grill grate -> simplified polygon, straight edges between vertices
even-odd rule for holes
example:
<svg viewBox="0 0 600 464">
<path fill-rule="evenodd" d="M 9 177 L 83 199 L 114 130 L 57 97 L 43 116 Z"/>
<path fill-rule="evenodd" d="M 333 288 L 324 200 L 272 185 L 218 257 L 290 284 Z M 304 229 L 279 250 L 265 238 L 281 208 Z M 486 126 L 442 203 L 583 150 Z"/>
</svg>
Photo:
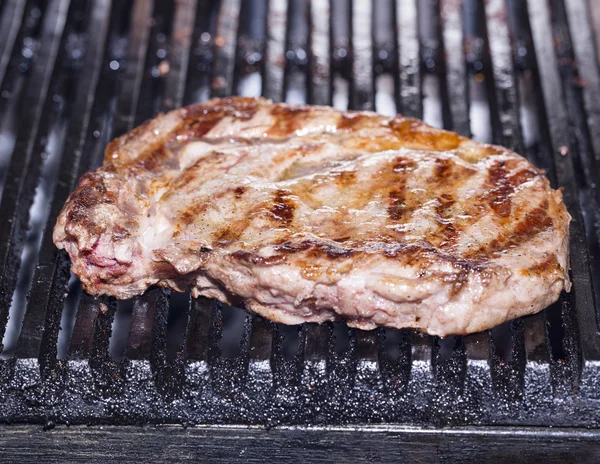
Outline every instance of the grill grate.
<svg viewBox="0 0 600 464">
<path fill-rule="evenodd" d="M 0 315 L 5 344 L 0 367 L 0 419 L 7 422 L 132 424 L 136 423 L 311 424 L 335 425 L 377 422 L 442 425 L 599 426 L 600 341 L 594 290 L 600 288 L 600 197 L 598 167 L 600 160 L 600 75 L 589 6 L 584 0 L 441 0 L 437 1 L 401 0 L 220 0 L 147 1 L 143 0 L 5 0 L 0 6 Z M 245 92 L 262 94 L 273 99 L 393 111 L 416 117 L 430 117 L 433 103 L 444 127 L 469 136 L 475 124 L 490 126 L 491 140 L 521 152 L 547 171 L 553 185 L 564 187 L 565 203 L 574 217 L 571 233 L 573 292 L 539 314 L 518 320 L 484 333 L 442 340 L 404 330 L 353 331 L 336 324 L 283 327 L 210 301 L 154 289 L 128 303 L 86 295 L 69 273 L 68 257 L 54 248 L 50 234 L 58 213 L 82 173 L 100 163 L 106 143 L 158 112 L 213 97 Z"/>
</svg>

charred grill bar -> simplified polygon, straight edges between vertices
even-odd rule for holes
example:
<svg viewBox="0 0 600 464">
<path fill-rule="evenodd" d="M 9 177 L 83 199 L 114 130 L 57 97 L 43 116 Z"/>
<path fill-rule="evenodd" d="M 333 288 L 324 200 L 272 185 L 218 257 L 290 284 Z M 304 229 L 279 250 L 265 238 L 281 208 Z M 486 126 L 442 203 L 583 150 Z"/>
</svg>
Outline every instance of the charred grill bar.
<svg viewBox="0 0 600 464">
<path fill-rule="evenodd" d="M 321 425 L 331 436 L 354 437 L 348 424 L 389 423 L 360 436 L 403 436 L 407 446 L 419 436 L 436 443 L 481 436 L 512 437 L 518 444 L 541 439 L 554 444 L 558 432 L 534 427 L 597 427 L 600 420 L 600 340 L 596 292 L 600 289 L 600 131 L 600 74 L 590 5 L 584 0 L 448 0 L 430 1 L 408 0 L 179 0 L 175 2 L 144 0 L 5 0 L 0 3 L 0 325 L 5 343 L 0 364 L 0 418 L 3 422 L 45 424 L 182 424 Z M 100 164 L 106 143 L 159 112 L 216 96 L 260 92 L 272 100 L 345 105 L 352 109 L 395 110 L 409 116 L 428 118 L 423 99 L 434 83 L 443 125 L 469 137 L 477 111 L 476 91 L 485 96 L 492 141 L 522 153 L 546 171 L 554 186 L 563 186 L 565 202 L 574 218 L 571 230 L 572 292 L 544 311 L 481 334 L 442 340 L 397 330 L 364 332 L 335 325 L 306 325 L 297 330 L 238 313 L 215 302 L 153 289 L 130 303 L 88 296 L 69 274 L 68 258 L 55 249 L 50 235 L 59 210 L 82 173 Z M 312 440 L 313 431 L 282 431 L 270 436 L 275 441 L 288 434 Z M 427 425 L 455 427 L 445 437 L 419 428 Z M 562 438 L 578 437 L 586 443 L 597 435 L 573 429 Z M 225 432 L 204 428 L 191 434 L 216 436 Z M 244 441 L 268 432 L 244 432 Z M 23 429 L 12 427 L 13 439 Z M 170 428 L 162 436 L 176 436 Z"/>
</svg>

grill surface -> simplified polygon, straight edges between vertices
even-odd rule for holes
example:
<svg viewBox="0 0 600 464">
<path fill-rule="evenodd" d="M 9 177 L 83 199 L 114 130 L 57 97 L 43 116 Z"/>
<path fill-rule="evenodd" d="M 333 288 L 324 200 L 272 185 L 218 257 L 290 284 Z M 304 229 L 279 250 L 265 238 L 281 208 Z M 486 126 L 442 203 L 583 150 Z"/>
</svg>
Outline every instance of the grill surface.
<svg viewBox="0 0 600 464">
<path fill-rule="evenodd" d="M 0 370 L 0 420 L 5 422 L 95 424 L 180 423 L 184 424 L 335 425 L 388 422 L 409 425 L 479 425 L 597 427 L 600 421 L 600 340 L 594 289 L 600 289 L 600 177 L 600 76 L 589 5 L 583 0 L 449 0 L 429 1 L 407 0 L 220 0 L 160 0 L 5 0 L 0 3 L 0 329 L 5 338 Z M 51 229 L 66 198 L 82 173 L 100 164 L 106 142 L 159 112 L 219 95 L 260 93 L 276 101 L 286 100 L 401 113 L 430 120 L 462 134 L 484 139 L 487 126 L 492 141 L 516 150 L 547 171 L 554 187 L 563 186 L 566 205 L 573 216 L 571 249 L 574 290 L 541 313 L 480 334 L 443 340 L 395 330 L 364 332 L 336 325 L 283 327 L 214 302 L 154 289 L 129 303 L 87 296 L 69 273 L 68 257 L 52 245 Z"/>
</svg>

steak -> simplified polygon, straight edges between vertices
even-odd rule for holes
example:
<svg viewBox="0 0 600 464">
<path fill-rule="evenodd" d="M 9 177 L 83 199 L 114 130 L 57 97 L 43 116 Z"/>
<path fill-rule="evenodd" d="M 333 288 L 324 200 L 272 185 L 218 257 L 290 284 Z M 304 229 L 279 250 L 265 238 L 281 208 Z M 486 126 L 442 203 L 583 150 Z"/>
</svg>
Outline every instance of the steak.
<svg viewBox="0 0 600 464">
<path fill-rule="evenodd" d="M 569 221 L 560 190 L 553 190 L 543 172 L 522 157 L 502 147 L 480 143 L 399 115 L 391 119 L 371 112 L 342 112 L 326 107 L 274 104 L 266 99 L 234 98 L 213 100 L 160 115 L 107 145 L 103 167 L 84 175 L 62 210 L 54 230 L 54 243 L 70 255 L 73 270 L 88 293 L 128 298 L 141 294 L 152 284 L 240 305 L 270 320 L 287 324 L 340 321 L 364 330 L 379 327 L 413 328 L 434 335 L 465 334 L 487 329 L 510 319 L 540 311 L 570 289 L 568 273 Z"/>
</svg>

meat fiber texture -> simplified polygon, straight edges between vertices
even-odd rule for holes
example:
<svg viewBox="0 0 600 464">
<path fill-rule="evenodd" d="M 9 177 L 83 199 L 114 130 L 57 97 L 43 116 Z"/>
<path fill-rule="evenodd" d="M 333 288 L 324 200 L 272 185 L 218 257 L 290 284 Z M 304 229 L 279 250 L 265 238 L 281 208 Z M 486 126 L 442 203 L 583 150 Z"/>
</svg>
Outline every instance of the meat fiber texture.
<svg viewBox="0 0 600 464">
<path fill-rule="evenodd" d="M 349 326 L 367 330 L 379 327 L 412 328 L 438 336 L 477 332 L 518 317 L 540 311 L 570 289 L 568 274 L 569 221 L 560 190 L 553 190 L 543 172 L 522 157 L 502 147 L 479 143 L 401 115 L 389 118 L 370 112 L 342 112 L 327 107 L 274 104 L 266 99 L 233 98 L 213 100 L 160 115 L 107 145 L 103 167 L 84 175 L 62 210 L 54 230 L 54 243 L 70 255 L 73 270 L 89 294 L 130 298 L 155 285 L 220 300 L 281 323 L 345 321 Z"/>
</svg>

